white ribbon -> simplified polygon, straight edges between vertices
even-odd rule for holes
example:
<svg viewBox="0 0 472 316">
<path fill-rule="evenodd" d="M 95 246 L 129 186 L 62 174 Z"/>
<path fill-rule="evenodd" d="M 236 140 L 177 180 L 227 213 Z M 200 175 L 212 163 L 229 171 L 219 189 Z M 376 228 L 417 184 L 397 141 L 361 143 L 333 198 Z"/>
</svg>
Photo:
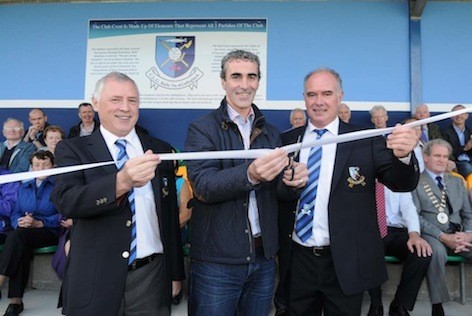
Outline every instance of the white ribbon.
<svg viewBox="0 0 472 316">
<path fill-rule="evenodd" d="M 8 183 L 11 182 L 27 180 L 36 178 L 40 177 L 44 177 L 66 173 L 76 171 L 109 165 L 114 164 L 114 161 L 109 161 L 107 162 L 94 163 L 79 165 L 71 166 L 42 170 L 25 172 L 0 175 L 0 184 Z"/>
<path fill-rule="evenodd" d="M 253 149 L 251 150 L 234 150 L 218 151 L 196 152 L 168 153 L 159 154 L 160 160 L 195 160 L 218 159 L 255 159 L 263 156 L 269 153 L 273 149 Z M 391 133 L 395 127 L 387 127 L 389 128 L 363 130 L 320 139 L 287 145 L 282 147 L 288 154 L 304 148 L 318 146 L 335 143 L 340 143 L 364 139 Z M 55 175 L 115 164 L 114 160 L 106 162 L 95 163 L 72 166 L 55 168 L 46 170 L 0 175 L 0 184 L 48 176 Z M 466 113 L 472 112 L 472 108 L 467 108 L 434 116 L 405 124 L 403 125 L 409 127 L 414 127 L 423 125 Z"/>
</svg>

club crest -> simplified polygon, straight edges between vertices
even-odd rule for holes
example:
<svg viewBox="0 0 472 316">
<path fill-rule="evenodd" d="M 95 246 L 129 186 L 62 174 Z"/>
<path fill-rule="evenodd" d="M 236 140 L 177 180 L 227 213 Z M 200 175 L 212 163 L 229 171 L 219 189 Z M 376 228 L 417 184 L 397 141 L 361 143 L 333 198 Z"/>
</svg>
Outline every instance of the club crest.
<svg viewBox="0 0 472 316">
<path fill-rule="evenodd" d="M 359 185 L 365 186 L 366 184 L 365 180 L 365 176 L 361 175 L 360 172 L 360 168 L 357 166 L 353 166 L 348 168 L 350 177 L 347 178 L 349 188 L 353 188 L 355 185 Z"/>
<path fill-rule="evenodd" d="M 172 78 L 177 78 L 183 75 L 188 71 L 189 71 L 193 64 L 195 59 L 195 36 L 157 36 L 156 41 L 155 60 L 158 67 L 164 74 Z"/>
<path fill-rule="evenodd" d="M 156 36 L 155 51 L 155 60 L 157 67 L 152 67 L 146 72 L 146 76 L 149 78 L 151 87 L 156 90 L 160 87 L 171 90 L 180 90 L 185 88 L 196 89 L 198 86 L 198 81 L 202 78 L 204 74 L 196 65 L 194 67 L 196 38 L 195 36 Z"/>
</svg>

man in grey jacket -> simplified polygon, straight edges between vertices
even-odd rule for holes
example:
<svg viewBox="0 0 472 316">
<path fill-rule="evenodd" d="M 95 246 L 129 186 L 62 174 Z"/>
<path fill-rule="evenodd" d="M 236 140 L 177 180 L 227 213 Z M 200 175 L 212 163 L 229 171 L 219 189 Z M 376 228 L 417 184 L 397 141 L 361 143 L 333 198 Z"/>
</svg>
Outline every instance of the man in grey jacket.
<svg viewBox="0 0 472 316">
<path fill-rule="evenodd" d="M 453 176 L 446 172 L 447 162 L 452 151 L 451 144 L 441 139 L 435 139 L 428 142 L 424 149 L 424 160 L 426 169 L 420 176 L 418 187 L 412 193 L 415 204 L 419 213 L 422 234 L 431 246 L 433 250 L 432 259 L 427 274 L 427 281 L 432 305 L 432 316 L 444 315 L 442 303 L 450 300 L 446 284 L 445 269 L 448 254 L 457 254 L 472 260 L 472 212 L 472 207 L 463 180 Z"/>
</svg>

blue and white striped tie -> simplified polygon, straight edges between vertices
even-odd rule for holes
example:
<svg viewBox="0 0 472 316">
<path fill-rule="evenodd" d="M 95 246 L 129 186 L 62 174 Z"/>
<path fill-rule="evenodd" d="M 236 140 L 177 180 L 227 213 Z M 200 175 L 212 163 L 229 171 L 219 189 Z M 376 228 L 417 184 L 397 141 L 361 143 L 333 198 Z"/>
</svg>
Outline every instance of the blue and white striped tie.
<svg viewBox="0 0 472 316">
<path fill-rule="evenodd" d="M 135 207 L 134 194 L 134 190 L 132 189 L 129 194 L 128 199 L 132 215 L 132 237 L 130 247 L 130 255 L 128 259 L 128 264 L 132 264 L 136 258 L 137 252 L 137 241 L 136 220 Z M 115 143 L 119 149 L 116 164 L 118 169 L 121 170 L 124 165 L 129 158 L 126 151 L 126 147 L 127 141 L 123 139 L 118 139 Z"/>
<path fill-rule="evenodd" d="M 322 146 L 311 147 L 310 155 L 307 164 L 309 175 L 308 181 L 304 189 L 301 194 L 298 212 L 296 217 L 295 232 L 302 242 L 306 242 L 312 235 L 314 213 L 314 209 L 317 193 L 318 183 L 320 171 L 322 152 Z M 320 139 L 327 129 L 322 129 L 313 131 L 317 133 L 317 139 Z"/>
</svg>

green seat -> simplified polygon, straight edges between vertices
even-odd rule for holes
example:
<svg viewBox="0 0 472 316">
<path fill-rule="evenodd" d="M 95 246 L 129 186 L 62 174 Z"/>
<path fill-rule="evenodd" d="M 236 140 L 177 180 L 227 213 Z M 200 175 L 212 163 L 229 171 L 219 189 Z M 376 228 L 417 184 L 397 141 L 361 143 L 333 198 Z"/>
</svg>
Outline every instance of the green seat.
<svg viewBox="0 0 472 316">
<path fill-rule="evenodd" d="M 453 256 L 448 256 L 447 259 L 448 262 L 464 262 L 466 261 L 464 257 L 460 256 L 451 255 Z"/>
<path fill-rule="evenodd" d="M 56 244 L 55 246 L 50 246 L 46 247 L 38 248 L 34 250 L 34 254 L 44 254 L 55 253 L 57 249 L 57 248 Z"/>
<path fill-rule="evenodd" d="M 51 246 L 34 249 L 34 254 L 42 254 L 55 253 L 57 249 L 57 246 L 55 245 L 53 246 Z M 0 244 L 0 252 L 3 250 L 4 246 L 4 244 Z"/>
<path fill-rule="evenodd" d="M 396 257 L 394 256 L 385 256 L 385 261 L 391 263 L 397 263 L 401 261 Z"/>
</svg>

